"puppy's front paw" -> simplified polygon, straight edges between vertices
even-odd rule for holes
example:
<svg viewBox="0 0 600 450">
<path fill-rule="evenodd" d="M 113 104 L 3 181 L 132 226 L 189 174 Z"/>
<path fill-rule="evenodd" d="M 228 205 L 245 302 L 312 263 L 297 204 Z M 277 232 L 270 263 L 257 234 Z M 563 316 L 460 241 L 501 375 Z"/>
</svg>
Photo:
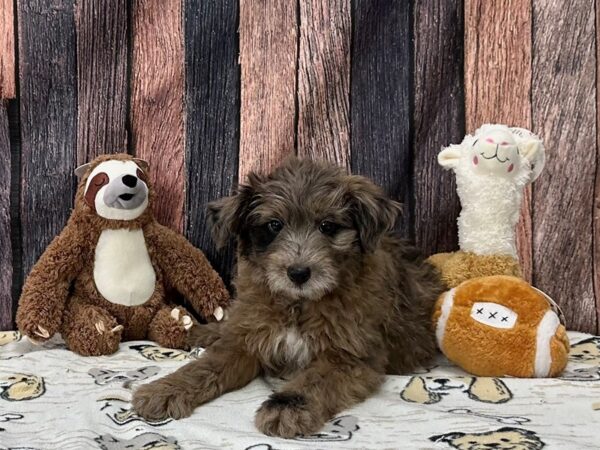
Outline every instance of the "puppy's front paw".
<svg viewBox="0 0 600 450">
<path fill-rule="evenodd" d="M 279 392 L 271 395 L 261 406 L 256 413 L 255 423 L 258 429 L 266 435 L 287 438 L 292 438 L 298 435 L 307 435 L 312 434 L 320 430 L 324 424 L 318 413 L 311 410 L 306 398 L 301 394 L 293 392 Z"/>
<path fill-rule="evenodd" d="M 141 416 L 150 420 L 159 420 L 167 418 L 179 419 L 188 417 L 193 413 L 195 406 L 193 395 L 180 387 L 174 385 L 163 379 L 141 386 L 137 389 L 133 396 L 132 403 L 133 409 Z"/>
</svg>

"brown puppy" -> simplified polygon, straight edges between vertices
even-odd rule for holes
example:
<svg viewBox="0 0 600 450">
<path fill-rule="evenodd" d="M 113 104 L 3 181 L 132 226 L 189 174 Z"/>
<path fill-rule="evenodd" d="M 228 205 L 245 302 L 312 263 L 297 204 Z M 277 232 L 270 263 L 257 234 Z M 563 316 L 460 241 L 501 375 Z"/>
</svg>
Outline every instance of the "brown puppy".
<svg viewBox="0 0 600 450">
<path fill-rule="evenodd" d="M 267 177 L 250 174 L 248 185 L 241 186 L 236 195 L 219 200 L 209 206 L 215 237 L 222 244 L 233 234 L 238 242 L 237 300 L 229 311 L 229 319 L 221 325 L 212 324 L 198 327 L 194 332 L 192 344 L 209 346 L 199 360 L 190 363 L 169 376 L 139 388 L 133 397 L 133 405 L 138 414 L 150 419 L 187 417 L 199 406 L 226 392 L 240 388 L 262 373 L 287 377 L 289 381 L 263 403 L 256 415 L 256 426 L 265 434 L 286 437 L 317 432 L 332 416 L 366 398 L 378 388 L 385 373 L 401 373 L 411 370 L 427 361 L 435 352 L 435 342 L 431 324 L 432 307 L 442 288 L 435 270 L 418 256 L 417 252 L 390 234 L 400 205 L 384 197 L 383 191 L 364 177 L 348 175 L 340 168 L 307 160 L 291 159 Z"/>
</svg>

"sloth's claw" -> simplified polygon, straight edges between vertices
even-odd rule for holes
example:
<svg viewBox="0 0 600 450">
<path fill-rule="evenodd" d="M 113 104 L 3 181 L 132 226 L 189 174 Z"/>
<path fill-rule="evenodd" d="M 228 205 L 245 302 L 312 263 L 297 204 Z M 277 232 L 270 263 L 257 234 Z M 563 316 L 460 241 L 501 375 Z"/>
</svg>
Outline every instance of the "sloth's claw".
<svg viewBox="0 0 600 450">
<path fill-rule="evenodd" d="M 95 323 L 95 327 L 99 334 L 104 334 L 104 333 L 106 330 L 104 323 L 102 321 L 98 321 L 100 322 Z"/>
<path fill-rule="evenodd" d="M 213 315 L 216 319 L 217 321 L 221 321 L 222 320 L 224 316 L 224 312 L 222 308 L 223 307 L 217 307 L 214 312 Z"/>
</svg>

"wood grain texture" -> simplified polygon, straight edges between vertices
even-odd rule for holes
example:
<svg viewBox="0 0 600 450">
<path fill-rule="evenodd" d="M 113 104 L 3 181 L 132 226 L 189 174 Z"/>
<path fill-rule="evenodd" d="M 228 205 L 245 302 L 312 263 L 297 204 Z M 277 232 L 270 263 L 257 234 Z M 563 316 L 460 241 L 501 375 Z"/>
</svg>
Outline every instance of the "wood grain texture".
<svg viewBox="0 0 600 450">
<path fill-rule="evenodd" d="M 19 116 L 19 106 L 18 101 L 9 101 L 7 107 L 8 123 L 10 143 L 11 172 L 10 179 L 10 215 L 12 266 L 12 284 L 11 288 L 12 300 L 12 317 L 14 317 L 17 307 L 21 291 L 23 277 L 22 268 L 22 240 L 21 217 L 21 130 Z"/>
<path fill-rule="evenodd" d="M 239 180 L 243 182 L 248 172 L 252 170 L 267 172 L 282 161 L 286 156 L 295 153 L 295 139 L 296 79 L 298 46 L 297 1 L 258 0 L 240 0 L 240 23 L 239 28 L 241 75 L 241 133 L 239 167 Z"/>
<path fill-rule="evenodd" d="M 9 130 L 7 110 L 5 101 L 0 100 L 0 250 L 0 293 L 0 330 L 7 330 L 12 329 L 13 303 L 11 292 L 12 288 L 13 265 L 12 256 L 11 233 L 10 200 L 11 178 L 11 151 L 9 135 Z"/>
<path fill-rule="evenodd" d="M 0 99 L 10 99 L 15 98 L 16 94 L 15 47 L 14 14 L 13 0 L 0 0 Z"/>
<path fill-rule="evenodd" d="M 76 45 L 73 0 L 24 0 L 18 2 L 19 58 L 22 180 L 21 196 L 22 244 L 23 275 L 27 275 L 31 267 L 49 243 L 63 228 L 72 208 L 75 185 L 73 171 L 75 166 L 77 117 Z"/>
<path fill-rule="evenodd" d="M 593 219 L 593 234 L 592 239 L 594 247 L 593 252 L 594 291 L 596 307 L 597 329 L 596 333 L 600 335 L 600 94 L 600 76 L 600 7 L 596 6 L 596 20 L 595 24 L 596 28 L 596 116 L 596 161 L 595 184 Z"/>
<path fill-rule="evenodd" d="M 351 29 L 350 4 L 349 0 L 302 0 L 299 5 L 300 15 L 300 29 L 298 75 L 298 114 L 297 151 L 299 156 L 305 156 L 315 159 L 325 159 L 349 168 L 349 95 Z"/>
<path fill-rule="evenodd" d="M 531 61 L 532 57 L 531 50 L 532 9 L 530 1 L 514 0 L 465 0 L 465 83 L 467 132 L 472 133 L 481 125 L 487 123 L 499 123 L 531 129 L 531 82 L 532 74 Z M 533 268 L 532 251 L 531 188 L 526 188 L 520 218 L 517 228 L 517 246 L 521 264 L 525 278 L 531 282 Z"/>
<path fill-rule="evenodd" d="M 450 171 L 443 170 L 437 162 L 437 155 L 443 147 L 453 143 L 459 143 L 463 138 L 465 130 L 463 75 L 463 1 L 451 2 L 444 0 L 416 0 L 414 4 L 414 38 L 415 42 L 414 65 L 414 168 L 413 172 L 415 203 L 414 215 L 415 241 L 418 247 L 428 255 L 439 252 L 458 250 L 457 217 L 460 211 L 460 203 L 456 190 L 455 175 Z"/>
<path fill-rule="evenodd" d="M 354 173 L 365 175 L 382 185 L 391 197 L 405 204 L 404 216 L 398 220 L 398 228 L 407 238 L 412 235 L 412 217 L 413 201 L 412 182 L 411 129 L 412 51 L 412 18 L 410 2 L 390 0 L 352 0 L 353 41 L 351 56 L 351 168 Z"/>
<path fill-rule="evenodd" d="M 183 103 L 184 89 L 184 58 L 181 2 L 157 2 L 150 0 L 135 0 L 132 7 L 133 39 L 131 111 L 132 144 L 136 156 L 146 160 L 150 163 L 150 175 L 157 193 L 155 209 L 158 221 L 179 231 L 183 231 L 184 193 L 184 107 Z"/>
<path fill-rule="evenodd" d="M 191 242 L 204 251 L 209 260 L 228 283 L 232 269 L 233 257 L 232 245 L 220 251 L 216 251 L 206 220 L 206 207 L 208 202 L 230 194 L 237 179 L 238 165 L 238 151 L 240 132 L 240 69 L 238 64 L 239 46 L 237 37 L 239 8 L 237 0 L 186 0 L 184 9 L 185 15 L 185 46 L 186 72 L 185 102 L 186 106 L 186 235 Z"/>
<path fill-rule="evenodd" d="M 77 37 L 78 116 L 77 164 L 83 164 L 90 161 L 100 154 L 122 152 L 127 152 L 127 102 L 128 20 L 126 0 L 77 0 L 75 14 Z"/>
<path fill-rule="evenodd" d="M 575 0 L 569 6 L 568 15 L 561 3 L 533 0 L 533 74 L 532 99 L 534 128 L 544 139 L 548 154 L 545 171 L 534 185 L 533 196 L 533 218 L 534 222 L 533 247 L 535 285 L 553 297 L 563 308 L 570 329 L 592 332 L 597 331 L 597 313 L 594 297 L 593 246 L 592 241 L 595 173 L 597 168 L 596 133 L 596 102 L 594 93 L 596 88 L 595 19 L 593 1 Z"/>
</svg>

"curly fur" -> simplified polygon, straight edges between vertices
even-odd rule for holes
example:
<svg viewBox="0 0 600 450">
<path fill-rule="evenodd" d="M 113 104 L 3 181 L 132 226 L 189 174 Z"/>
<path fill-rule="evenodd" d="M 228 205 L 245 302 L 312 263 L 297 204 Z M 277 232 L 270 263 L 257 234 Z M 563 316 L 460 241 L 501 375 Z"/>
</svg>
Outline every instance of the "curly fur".
<svg viewBox="0 0 600 450">
<path fill-rule="evenodd" d="M 377 389 L 386 373 L 404 373 L 428 361 L 435 351 L 435 339 L 430 325 L 433 305 L 442 288 L 435 269 L 423 260 L 415 250 L 390 233 L 400 206 L 386 197 L 381 189 L 365 178 L 346 174 L 342 169 L 306 160 L 291 159 L 268 176 L 249 175 L 248 184 L 240 187 L 236 195 L 209 205 L 215 236 L 221 244 L 233 235 L 238 240 L 238 272 L 235 284 L 238 296 L 225 323 L 197 327 L 191 335 L 194 344 L 210 345 L 202 357 L 164 378 L 140 388 L 134 395 L 133 406 L 142 416 L 152 419 L 167 417 L 179 418 L 189 416 L 196 407 L 226 392 L 242 387 L 262 373 L 288 377 L 287 383 L 262 404 L 256 415 L 256 425 L 263 433 L 285 437 L 316 432 L 335 414 L 365 399 Z M 298 265 L 309 267 L 312 275 L 304 284 L 297 285 L 288 278 L 287 268 Z M 283 226 L 277 234 L 270 232 L 269 225 L 276 218 Z M 324 233 L 323 220 L 338 225 L 334 233 Z"/>
<path fill-rule="evenodd" d="M 102 218 L 85 200 L 84 195 L 87 178 L 96 166 L 107 160 L 129 161 L 133 159 L 129 154 L 102 155 L 91 163 L 79 183 L 72 215 L 60 235 L 54 239 L 34 266 L 25 283 L 17 312 L 17 323 L 20 330 L 34 340 L 45 340 L 36 333 L 38 326 L 44 327 L 50 337 L 60 331 L 69 348 L 83 355 L 100 355 L 116 352 L 120 341 L 150 337 L 163 346 L 184 347 L 187 335 L 182 326 L 164 311 L 168 303 L 165 289 L 171 287 L 183 294 L 197 312 L 206 317 L 210 316 L 217 306 L 228 304 L 229 296 L 224 284 L 200 250 L 193 247 L 184 237 L 161 225 L 153 218 L 152 207 L 155 194 L 149 182 L 144 180 L 148 186 L 148 206 L 140 216 L 132 220 L 118 220 Z M 109 302 L 98 292 L 93 275 L 95 248 L 102 231 L 108 229 L 142 229 L 149 256 L 156 275 L 155 291 L 144 304 L 137 306 L 126 306 Z M 103 322 L 105 332 L 100 333 L 94 325 Z M 120 324 L 123 329 L 111 333 Z"/>
<path fill-rule="evenodd" d="M 436 267 L 441 274 L 441 278 L 444 284 L 449 288 L 453 288 L 470 279 L 480 277 L 498 275 L 504 275 L 522 278 L 522 272 L 518 261 L 510 255 L 480 255 L 470 252 L 457 251 L 453 253 L 441 253 L 430 256 L 427 261 Z"/>
</svg>

